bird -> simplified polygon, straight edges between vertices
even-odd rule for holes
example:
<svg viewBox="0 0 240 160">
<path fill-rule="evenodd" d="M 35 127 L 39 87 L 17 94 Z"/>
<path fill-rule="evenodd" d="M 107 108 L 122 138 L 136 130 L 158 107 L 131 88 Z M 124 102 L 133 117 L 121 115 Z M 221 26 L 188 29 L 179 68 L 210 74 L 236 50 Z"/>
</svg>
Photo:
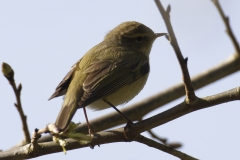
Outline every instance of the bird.
<svg viewBox="0 0 240 160">
<path fill-rule="evenodd" d="M 61 110 L 60 111 L 56 120 L 55 124 L 60 131 L 65 131 L 72 119 L 77 109 L 83 108 L 86 121 L 88 125 L 90 134 L 91 134 L 91 131 L 86 112 L 86 107 L 96 110 L 101 110 L 112 107 L 122 115 L 126 119 L 128 123 L 132 123 L 130 119 L 118 110 L 116 107 L 120 105 L 125 104 L 135 97 L 143 88 L 146 83 L 150 71 L 149 56 L 153 43 L 155 39 L 166 34 L 167 33 L 155 33 L 148 27 L 141 23 L 134 21 L 128 21 L 122 23 L 107 33 L 103 41 L 92 48 L 79 60 L 72 66 L 70 70 L 56 88 L 49 100 L 60 96 L 65 95 Z"/>
</svg>

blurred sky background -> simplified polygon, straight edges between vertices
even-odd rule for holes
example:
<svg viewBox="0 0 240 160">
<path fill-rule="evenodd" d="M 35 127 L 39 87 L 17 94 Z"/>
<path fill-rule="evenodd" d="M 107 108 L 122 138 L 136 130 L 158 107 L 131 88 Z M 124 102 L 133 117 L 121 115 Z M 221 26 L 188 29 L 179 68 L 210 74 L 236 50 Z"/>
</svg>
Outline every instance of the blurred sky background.
<svg viewBox="0 0 240 160">
<path fill-rule="evenodd" d="M 63 98 L 57 98 L 50 101 L 47 100 L 73 64 L 79 59 L 92 47 L 102 41 L 106 33 L 122 22 L 127 21 L 138 21 L 148 26 L 156 32 L 167 32 L 161 16 L 154 1 L 144 0 L 104 0 L 98 1 L 88 0 L 71 0 L 67 1 L 59 0 L 0 0 L 0 63 L 5 62 L 11 65 L 15 72 L 15 79 L 17 84 L 22 83 L 23 88 L 21 98 L 24 111 L 27 117 L 30 133 L 36 128 L 43 128 L 47 123 L 54 122 L 60 110 Z M 184 116 L 153 129 L 159 136 L 168 138 L 169 142 L 181 142 L 184 146 L 179 150 L 199 159 L 228 159 L 235 160 L 240 159 L 239 151 L 240 135 L 239 123 L 240 119 L 240 101 L 235 101 L 195 112 Z M 224 24 L 216 8 L 210 0 L 162 0 L 164 7 L 171 3 L 171 21 L 181 49 L 184 56 L 189 58 L 188 65 L 191 77 L 219 63 L 234 53 L 233 44 L 226 33 Z M 163 152 L 135 142 L 127 143 L 119 143 L 102 145 L 93 149 L 87 148 L 67 151 L 67 155 L 59 153 L 39 157 L 36 159 L 45 160 L 56 159 L 60 160 L 75 159 L 91 160 L 95 159 L 116 160 L 135 160 L 158 159 L 176 160 L 177 158 Z M 174 52 L 168 41 L 163 37 L 155 40 L 150 57 L 151 70 L 148 82 L 141 93 L 125 106 L 164 90 L 181 81 L 181 71 Z M 5 150 L 15 145 L 23 139 L 22 127 L 18 112 L 13 104 L 16 100 L 11 87 L 1 74 L 0 79 L 0 96 L 1 108 L 0 115 L 1 135 L 0 149 Z M 239 86 L 240 78 L 240 73 L 238 72 L 196 91 L 197 96 L 203 97 L 231 89 Z M 219 0 L 226 15 L 230 16 L 230 23 L 236 37 L 240 42 L 240 0 Z M 145 118 L 159 113 L 183 101 L 183 97 L 148 114 Z M 90 120 L 115 110 L 111 109 L 96 112 L 87 110 Z M 73 119 L 74 122 L 85 122 L 82 110 L 78 110 Z"/>
</svg>

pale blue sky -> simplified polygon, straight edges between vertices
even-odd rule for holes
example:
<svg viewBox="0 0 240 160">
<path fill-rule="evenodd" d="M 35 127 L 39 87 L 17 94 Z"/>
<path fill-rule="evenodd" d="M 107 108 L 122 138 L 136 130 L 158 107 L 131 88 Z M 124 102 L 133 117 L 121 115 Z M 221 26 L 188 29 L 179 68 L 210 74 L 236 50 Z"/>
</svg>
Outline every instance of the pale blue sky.
<svg viewBox="0 0 240 160">
<path fill-rule="evenodd" d="M 23 85 L 22 96 L 23 108 L 27 116 L 30 132 L 36 128 L 43 128 L 47 123 L 54 122 L 61 107 L 62 97 L 47 101 L 57 85 L 75 62 L 79 59 L 92 47 L 101 41 L 107 32 L 122 22 L 127 21 L 138 21 L 150 27 L 156 32 L 166 32 L 165 26 L 154 1 L 142 0 L 117 0 L 113 1 L 109 0 L 95 1 L 72 0 L 66 1 L 37 0 L 33 1 L 27 0 L 22 1 L 2 0 L 0 4 L 0 62 L 7 62 L 14 68 L 17 85 L 20 81 Z M 167 137 L 170 142 L 178 141 L 185 144 L 180 150 L 194 157 L 201 159 L 240 159 L 238 152 L 240 140 L 239 135 L 240 131 L 239 126 L 240 114 L 239 102 L 232 102 L 189 114 L 156 128 L 153 131 L 163 137 Z M 165 0 L 161 1 L 165 7 L 171 3 L 171 21 L 184 56 L 190 58 L 188 63 L 190 74 L 193 76 L 219 63 L 235 52 L 233 46 L 225 31 L 225 27 L 216 9 L 211 0 L 186 0 L 182 1 Z M 67 155 L 60 153 L 39 157 L 38 159 L 56 159 L 60 160 L 71 159 L 79 159 L 90 160 L 94 159 L 117 160 L 133 160 L 158 159 L 176 160 L 177 158 L 160 151 L 135 142 L 102 145 L 93 149 L 87 148 L 67 152 Z M 153 46 L 150 58 L 151 71 L 149 79 L 144 89 L 130 104 L 163 90 L 181 81 L 181 72 L 174 53 L 168 41 L 164 37 L 156 40 Z M 0 75 L 0 84 L 1 110 L 0 114 L 1 128 L 1 137 L 0 149 L 8 149 L 23 139 L 23 135 L 18 112 L 14 106 L 15 98 L 11 88 L 4 77 Z M 201 89 L 196 92 L 199 97 L 205 96 L 221 92 L 239 86 L 240 73 L 239 72 Z M 230 18 L 230 22 L 236 36 L 240 42 L 240 23 L 239 19 L 240 11 L 240 1 L 236 0 L 227 1 L 221 0 L 224 11 Z M 103 111 L 95 112 L 88 110 L 89 120 L 113 111 L 113 109 L 108 109 Z M 183 97 L 153 112 L 147 116 L 156 114 L 183 101 Z M 84 122 L 83 110 L 79 110 L 72 121 L 79 122 Z"/>
</svg>

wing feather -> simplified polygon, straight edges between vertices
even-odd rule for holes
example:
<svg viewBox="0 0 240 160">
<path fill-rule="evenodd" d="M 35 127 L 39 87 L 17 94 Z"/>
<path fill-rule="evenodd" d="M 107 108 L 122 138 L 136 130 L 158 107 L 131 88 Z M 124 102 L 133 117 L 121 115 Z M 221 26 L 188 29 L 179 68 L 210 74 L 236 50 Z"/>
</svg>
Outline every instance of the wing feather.
<svg viewBox="0 0 240 160">
<path fill-rule="evenodd" d="M 85 91 L 82 97 L 80 102 L 78 104 L 80 108 L 84 106 L 86 106 L 98 99 L 105 97 L 115 92 L 122 87 L 129 84 L 134 82 L 149 72 L 149 67 L 148 60 L 145 56 L 143 59 L 137 58 L 128 59 L 124 61 L 107 61 L 96 62 L 84 72 L 89 74 L 88 75 L 83 84 L 83 90 Z M 99 68 L 95 70 L 93 68 Z M 146 69 L 147 67 L 147 71 L 146 73 Z"/>
<path fill-rule="evenodd" d="M 48 100 L 51 100 L 52 99 L 66 94 L 67 90 L 72 79 L 75 71 L 76 69 L 77 64 L 81 61 L 81 59 L 79 60 L 72 66 L 70 70 L 60 83 L 58 85 L 55 90 L 55 91 Z"/>
</svg>

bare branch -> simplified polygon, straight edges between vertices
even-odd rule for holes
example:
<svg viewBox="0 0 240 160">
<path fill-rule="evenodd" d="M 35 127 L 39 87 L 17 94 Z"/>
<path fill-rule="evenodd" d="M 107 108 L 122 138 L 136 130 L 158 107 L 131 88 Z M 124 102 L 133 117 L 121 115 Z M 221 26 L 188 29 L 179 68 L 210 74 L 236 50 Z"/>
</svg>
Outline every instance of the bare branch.
<svg viewBox="0 0 240 160">
<path fill-rule="evenodd" d="M 7 159 L 18 159 L 33 158 L 48 154 L 56 153 L 58 152 L 62 152 L 62 148 L 57 143 L 53 142 L 48 142 L 44 143 L 41 143 L 37 145 L 37 149 L 33 154 L 32 150 L 33 144 L 28 144 L 24 146 L 11 149 L 11 150 L 0 152 L 0 159 L 4 160 Z M 96 133 L 92 139 L 92 141 L 90 145 L 90 147 L 92 147 L 96 145 L 104 144 L 118 142 L 123 142 L 127 141 L 124 135 L 124 130 L 123 128 L 119 128 L 114 130 L 109 131 Z M 160 144 L 154 141 L 138 135 L 137 138 L 133 138 L 137 141 L 158 149 L 162 151 L 170 154 L 180 158 L 185 158 L 190 159 L 191 157 L 186 154 L 179 151 L 175 150 L 170 146 L 165 146 L 167 145 Z M 89 147 L 89 145 L 82 145 L 76 141 L 72 139 L 66 139 L 68 145 L 66 147 L 67 150 L 77 149 L 85 147 Z M 131 134 L 133 133 L 128 133 Z M 137 136 L 132 136 L 135 137 Z"/>
<path fill-rule="evenodd" d="M 238 54 L 240 57 L 240 47 L 235 36 L 234 35 L 232 30 L 230 26 L 229 19 L 229 17 L 225 16 L 225 15 L 220 4 L 218 0 L 212 0 L 212 1 L 216 7 L 219 12 L 224 23 L 226 27 L 226 31 L 232 41 L 232 42 L 234 46 L 235 50 Z"/>
<path fill-rule="evenodd" d="M 210 107 L 231 101 L 240 100 L 240 87 L 238 87 L 221 93 L 210 96 L 209 96 L 202 98 L 198 98 L 197 102 L 193 105 L 188 105 L 185 101 L 179 104 L 172 108 L 165 111 L 154 116 L 144 120 L 131 126 L 130 130 L 133 130 L 133 133 L 140 133 L 158 126 L 166 123 L 170 121 L 178 118 L 189 113 L 202 109 Z"/>
<path fill-rule="evenodd" d="M 7 65 L 9 64 L 3 62 L 2 65 L 2 70 L 3 74 L 8 80 L 14 91 L 16 98 L 17 103 L 14 103 L 20 115 L 20 116 L 22 123 L 22 127 L 24 134 L 25 139 L 25 143 L 30 143 L 30 141 L 31 141 L 29 132 L 27 124 L 27 116 L 25 116 L 25 115 L 22 108 L 20 96 L 22 88 L 22 86 L 20 83 L 18 87 L 16 87 L 16 86 L 14 78 L 14 72 L 10 65 Z"/>
<path fill-rule="evenodd" d="M 43 143 L 39 143 L 39 148 L 37 155 L 29 154 L 29 148 L 31 148 L 30 144 L 20 147 L 11 149 L 11 150 L 0 152 L 0 158 L 1 160 L 10 159 L 22 159 L 33 158 L 44 155 L 49 154 L 60 152 L 62 152 L 62 147 L 58 144 L 54 142 L 47 142 Z M 123 131 L 124 133 L 124 128 L 121 128 L 110 131 L 96 133 L 92 139 L 92 143 L 90 145 L 91 146 L 103 144 L 118 142 L 122 142 L 126 141 L 126 138 L 124 136 Z M 89 144 L 87 145 L 81 145 L 78 141 L 71 139 L 66 139 L 67 144 L 69 144 L 66 147 L 67 150 L 71 150 L 85 147 L 89 147 Z"/>
<path fill-rule="evenodd" d="M 187 65 L 188 58 L 183 58 L 181 51 L 179 46 L 175 35 L 170 21 L 170 14 L 169 14 L 171 9 L 169 5 L 166 11 L 164 9 L 161 3 L 160 4 L 160 0 L 155 0 L 155 2 L 163 18 L 168 31 L 169 36 L 168 38 L 174 50 L 180 65 L 182 72 L 182 76 L 185 87 L 186 97 L 186 103 L 190 104 L 194 104 L 196 102 L 196 98 L 194 90 L 190 77 Z"/>
<path fill-rule="evenodd" d="M 32 148 L 31 144 L 28 144 L 24 146 L 16 148 L 11 149 L 11 150 L 0 152 L 0 158 L 1 160 L 10 159 L 22 159 L 39 157 L 39 156 L 60 152 L 62 152 L 62 148 L 57 143 L 53 142 L 47 142 L 43 143 L 40 143 L 37 152 L 33 154 L 34 153 L 29 153 L 29 148 Z M 92 140 L 92 144 L 91 142 L 90 146 L 105 144 L 117 142 L 125 142 L 126 140 L 123 133 L 124 129 L 123 128 L 119 128 L 114 130 L 103 132 L 96 133 Z M 151 147 L 153 147 L 167 153 L 180 158 L 193 158 L 184 153 L 181 152 L 174 149 L 170 146 L 165 146 L 167 145 L 160 144 L 152 140 L 146 138 L 140 135 L 133 141 L 136 141 L 147 145 Z M 66 147 L 67 150 L 79 149 L 80 148 L 89 147 L 89 145 L 82 145 L 75 140 L 71 139 L 66 139 L 68 145 Z"/>
<path fill-rule="evenodd" d="M 144 144 L 150 146 L 148 147 L 152 147 L 155 148 L 172 155 L 177 157 L 183 160 L 197 160 L 197 159 L 188 155 L 184 153 L 174 149 L 173 147 L 162 144 L 150 139 L 140 135 L 133 141 L 136 141 Z"/>
</svg>

